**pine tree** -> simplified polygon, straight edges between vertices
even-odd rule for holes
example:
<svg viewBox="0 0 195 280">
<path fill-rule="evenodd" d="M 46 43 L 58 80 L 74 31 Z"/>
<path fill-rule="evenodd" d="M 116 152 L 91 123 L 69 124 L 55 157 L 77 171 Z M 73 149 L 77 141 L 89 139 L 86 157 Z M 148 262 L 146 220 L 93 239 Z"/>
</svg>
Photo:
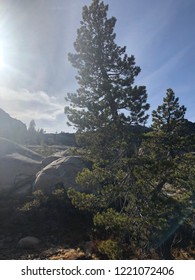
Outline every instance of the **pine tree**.
<svg viewBox="0 0 195 280">
<path fill-rule="evenodd" d="M 181 126 L 184 121 L 184 117 L 185 115 L 186 109 L 184 105 L 180 106 L 179 104 L 179 100 L 178 96 L 176 99 L 174 91 L 171 89 L 167 89 L 166 97 L 163 100 L 163 104 L 159 106 L 158 106 L 157 110 L 152 112 L 153 122 L 153 123 L 152 127 L 156 130 L 160 130 L 166 133 L 173 134 L 175 134 Z"/>
<path fill-rule="evenodd" d="M 72 64 L 78 71 L 77 79 L 79 87 L 76 93 L 69 93 L 66 100 L 69 104 L 65 109 L 69 122 L 77 128 L 77 137 L 79 144 L 88 148 L 88 154 L 91 160 L 103 162 L 109 165 L 119 159 L 120 155 L 131 153 L 134 148 L 140 140 L 134 135 L 130 136 L 130 132 L 131 126 L 145 124 L 148 118 L 146 112 L 149 108 L 147 101 L 147 95 L 145 86 L 133 86 L 135 78 L 140 73 L 140 67 L 135 65 L 135 59 L 133 55 L 129 57 L 126 53 L 126 47 L 120 47 L 115 42 L 116 35 L 114 31 L 116 21 L 115 17 L 107 18 L 108 6 L 98 0 L 93 0 L 89 7 L 84 6 L 82 16 L 81 26 L 77 32 L 77 37 L 74 45 L 76 54 L 69 54 L 69 59 Z"/>
<path fill-rule="evenodd" d="M 34 120 L 31 120 L 29 124 L 29 126 L 28 131 L 31 132 L 31 131 L 35 132 L 36 130 L 36 124 Z"/>
<path fill-rule="evenodd" d="M 74 44 L 76 54 L 69 54 L 69 59 L 73 66 L 78 70 L 78 74 L 76 78 L 80 87 L 76 93 L 68 94 L 67 101 L 71 104 L 64 109 L 69 121 L 80 131 L 93 131 L 100 128 L 111 126 L 112 124 L 120 126 L 123 124 L 145 124 L 148 117 L 144 112 L 150 107 L 147 103 L 147 94 L 144 86 L 137 87 L 133 85 L 135 78 L 140 73 L 140 67 L 135 65 L 135 60 L 133 55 L 129 57 L 126 53 L 126 47 L 119 47 L 115 42 L 115 36 L 114 29 L 116 21 L 115 17 L 107 18 L 108 6 L 98 0 L 93 0 L 90 7 L 84 6 L 83 11 L 81 25 L 77 32 L 77 38 Z"/>
<path fill-rule="evenodd" d="M 185 106 L 179 106 L 179 98 L 176 98 L 174 92 L 170 89 L 168 89 L 162 105 L 152 112 L 153 120 L 152 126 L 154 131 L 145 134 L 145 139 L 142 143 L 139 169 L 137 169 L 137 177 L 144 188 L 148 189 L 147 203 L 149 207 L 144 209 L 145 218 L 151 221 L 153 229 L 150 238 L 151 241 L 156 239 L 156 248 L 165 243 L 166 257 L 171 257 L 171 241 L 176 231 L 193 215 L 195 202 L 194 197 L 195 190 L 193 180 L 195 173 L 193 156 L 188 151 L 189 136 L 183 133 L 183 125 L 186 123 L 184 118 L 186 110 Z M 152 213 L 148 210 L 152 208 Z"/>
<path fill-rule="evenodd" d="M 158 106 L 157 110 L 152 112 L 153 122 L 152 126 L 154 130 L 153 133 L 153 139 L 154 147 L 153 151 L 158 157 L 164 165 L 164 171 L 160 170 L 160 176 L 165 179 L 161 180 L 163 181 L 168 180 L 169 176 L 171 179 L 171 174 L 173 174 L 174 164 L 176 167 L 178 166 L 177 161 L 182 159 L 182 155 L 184 154 L 187 143 L 186 139 L 184 137 L 183 139 L 182 126 L 184 124 L 185 118 L 184 120 L 186 109 L 184 105 L 180 106 L 178 97 L 176 98 L 174 93 L 172 89 L 167 89 L 166 96 L 163 100 L 163 105 Z"/>
<path fill-rule="evenodd" d="M 139 67 L 135 65 L 135 57 L 126 55 L 126 47 L 119 47 L 115 42 L 115 36 L 114 29 L 116 21 L 115 17 L 107 18 L 108 6 L 98 0 L 93 0 L 89 7 L 84 6 L 83 11 L 81 25 L 77 32 L 77 38 L 74 44 L 76 54 L 69 54 L 69 59 L 74 67 L 78 70 L 77 80 L 79 85 L 77 92 L 68 94 L 66 101 L 70 104 L 65 109 L 69 122 L 77 128 L 77 134 L 80 140 L 79 144 L 83 147 L 83 156 L 92 162 L 92 168 L 83 170 L 77 177 L 77 182 L 85 187 L 88 187 L 90 193 L 86 194 L 77 192 L 71 188 L 68 193 L 74 204 L 81 209 L 88 209 L 94 213 L 94 224 L 104 229 L 107 238 L 112 235 L 116 240 L 112 242 L 122 242 L 132 234 L 136 240 L 137 233 L 141 230 L 142 224 L 135 222 L 135 218 L 139 215 L 139 210 L 135 204 L 139 196 L 139 192 L 136 185 L 136 179 L 133 173 L 133 162 L 136 158 L 136 149 L 140 142 L 140 136 L 143 130 L 140 126 L 145 124 L 148 118 L 146 112 L 149 108 L 147 101 L 147 95 L 145 86 L 134 86 L 134 80 L 140 71 Z M 130 212 L 136 211 L 135 216 Z M 133 224 L 135 225 L 130 229 Z M 107 245 L 112 243 L 108 242 Z"/>
<path fill-rule="evenodd" d="M 37 137 L 36 124 L 34 120 L 31 120 L 29 124 L 28 131 L 27 130 L 28 138 L 28 143 L 31 144 L 36 144 L 37 140 Z"/>
</svg>

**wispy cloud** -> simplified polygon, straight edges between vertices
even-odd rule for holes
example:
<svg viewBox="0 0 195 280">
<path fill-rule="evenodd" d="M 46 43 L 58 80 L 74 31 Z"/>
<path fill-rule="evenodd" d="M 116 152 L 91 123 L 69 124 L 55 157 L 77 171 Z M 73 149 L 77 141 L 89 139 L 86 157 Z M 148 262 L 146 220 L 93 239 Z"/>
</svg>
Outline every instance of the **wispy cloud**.
<svg viewBox="0 0 195 280">
<path fill-rule="evenodd" d="M 14 90 L 9 88 L 1 87 L 0 90 L 0 107 L 12 116 L 22 121 L 27 124 L 33 119 L 34 119 L 38 126 L 43 123 L 47 123 L 47 129 L 50 125 L 53 131 L 52 127 L 57 120 L 62 118 L 62 115 L 65 120 L 64 111 L 64 100 L 53 96 L 49 96 L 46 92 L 41 91 L 35 92 L 31 92 L 25 89 L 18 90 Z"/>
</svg>

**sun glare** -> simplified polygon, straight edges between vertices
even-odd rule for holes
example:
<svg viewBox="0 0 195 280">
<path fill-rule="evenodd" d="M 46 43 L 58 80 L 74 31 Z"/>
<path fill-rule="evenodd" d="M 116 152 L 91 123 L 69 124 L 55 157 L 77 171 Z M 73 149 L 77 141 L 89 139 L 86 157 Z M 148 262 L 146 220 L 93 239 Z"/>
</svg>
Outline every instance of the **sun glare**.
<svg viewBox="0 0 195 280">
<path fill-rule="evenodd" d="M 6 52 L 5 41 L 1 39 L 0 40 L 0 69 L 1 71 L 3 67 L 4 68 L 6 63 L 5 62 L 5 56 Z"/>
<path fill-rule="evenodd" d="M 2 48 L 0 45 L 0 69 L 4 67 L 5 65 L 4 57 L 4 53 Z"/>
</svg>

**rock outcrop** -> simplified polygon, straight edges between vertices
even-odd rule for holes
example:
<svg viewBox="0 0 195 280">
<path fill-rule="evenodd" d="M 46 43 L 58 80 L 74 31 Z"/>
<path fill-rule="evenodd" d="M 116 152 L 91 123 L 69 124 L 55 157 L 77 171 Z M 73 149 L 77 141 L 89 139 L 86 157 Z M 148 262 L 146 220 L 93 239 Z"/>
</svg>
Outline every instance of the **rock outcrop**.
<svg viewBox="0 0 195 280">
<path fill-rule="evenodd" d="M 43 157 L 40 155 L 22 146 L 7 139 L 0 137 L 0 190 L 10 190 L 17 189 L 19 192 L 24 193 L 31 188 L 32 183 L 34 179 L 35 174 L 41 169 Z"/>
<path fill-rule="evenodd" d="M 48 193 L 52 192 L 55 188 L 56 186 L 60 186 L 66 189 L 70 188 L 68 187 L 73 187 L 77 190 L 81 191 L 81 187 L 79 187 L 75 180 L 76 177 L 78 172 L 82 170 L 85 166 L 85 165 L 81 158 L 77 156 L 69 156 L 65 157 L 61 157 L 53 161 L 46 166 L 39 172 L 37 173 L 35 182 L 33 190 L 35 191 L 36 190 L 40 189 Z"/>
<path fill-rule="evenodd" d="M 65 189 L 72 187 L 80 191 L 86 191 L 76 183 L 76 177 L 79 171 L 81 171 L 86 165 L 79 156 L 71 156 L 70 150 L 61 151 L 45 158 L 37 153 L 25 147 L 7 139 L 0 137 L 0 191 L 10 191 L 23 196 L 33 191 L 40 190 L 47 193 L 51 193 L 55 188 L 59 186 Z"/>
</svg>

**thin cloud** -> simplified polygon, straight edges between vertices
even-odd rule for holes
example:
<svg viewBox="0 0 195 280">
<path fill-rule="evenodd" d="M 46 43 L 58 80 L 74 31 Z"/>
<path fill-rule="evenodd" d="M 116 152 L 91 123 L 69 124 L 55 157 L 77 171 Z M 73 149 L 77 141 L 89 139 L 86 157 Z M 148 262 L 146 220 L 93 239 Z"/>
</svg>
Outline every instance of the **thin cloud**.
<svg viewBox="0 0 195 280">
<path fill-rule="evenodd" d="M 49 96 L 46 92 L 41 91 L 35 92 L 31 92 L 25 89 L 17 90 L 19 91 L 8 88 L 0 88 L 0 100 L 1 108 L 11 115 L 11 116 L 16 118 L 26 123 L 33 119 L 38 122 L 44 122 L 42 121 L 52 122 L 56 120 L 59 116 L 64 114 L 64 105 L 61 100 L 53 96 Z"/>
</svg>

